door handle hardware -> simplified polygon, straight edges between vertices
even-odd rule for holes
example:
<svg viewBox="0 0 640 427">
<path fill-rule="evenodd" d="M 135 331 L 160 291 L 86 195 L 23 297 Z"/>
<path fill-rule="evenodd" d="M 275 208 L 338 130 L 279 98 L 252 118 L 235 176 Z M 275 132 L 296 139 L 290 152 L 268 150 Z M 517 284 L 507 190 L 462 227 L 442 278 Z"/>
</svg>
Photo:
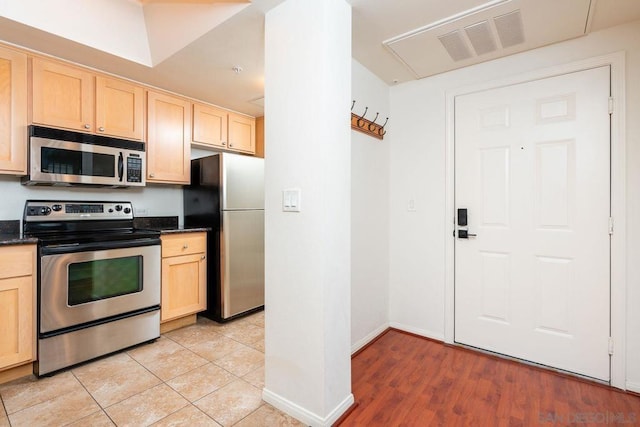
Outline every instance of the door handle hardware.
<svg viewBox="0 0 640 427">
<path fill-rule="evenodd" d="M 461 208 L 457 210 L 457 225 L 460 226 L 466 226 L 468 225 L 467 220 L 467 209 L 465 208 Z"/>
<path fill-rule="evenodd" d="M 475 237 L 478 235 L 470 233 L 469 234 L 468 230 L 464 230 L 460 229 L 459 231 L 458 229 L 458 238 L 461 239 L 467 239 L 471 237 Z"/>
</svg>

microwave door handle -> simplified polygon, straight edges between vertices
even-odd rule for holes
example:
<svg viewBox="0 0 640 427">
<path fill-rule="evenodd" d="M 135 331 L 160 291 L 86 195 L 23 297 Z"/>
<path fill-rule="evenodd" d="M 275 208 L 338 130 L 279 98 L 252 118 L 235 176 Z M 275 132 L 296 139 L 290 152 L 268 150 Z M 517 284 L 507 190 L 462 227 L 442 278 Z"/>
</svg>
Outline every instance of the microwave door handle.
<svg viewBox="0 0 640 427">
<path fill-rule="evenodd" d="M 123 155 L 122 152 L 120 152 L 118 158 L 118 173 L 119 181 L 121 182 L 123 181 L 124 167 Z"/>
</svg>

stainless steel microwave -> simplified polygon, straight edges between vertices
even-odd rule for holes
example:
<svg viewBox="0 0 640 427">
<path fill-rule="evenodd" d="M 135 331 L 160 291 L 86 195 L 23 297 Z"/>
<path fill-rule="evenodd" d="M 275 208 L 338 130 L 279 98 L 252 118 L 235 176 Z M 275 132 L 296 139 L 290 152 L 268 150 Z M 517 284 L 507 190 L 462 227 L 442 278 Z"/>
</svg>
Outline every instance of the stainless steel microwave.
<svg viewBox="0 0 640 427">
<path fill-rule="evenodd" d="M 26 185 L 93 185 L 115 187 L 144 186 L 146 173 L 145 143 L 141 142 L 37 126 L 29 126 L 29 159 L 28 174 L 21 182 Z"/>
</svg>

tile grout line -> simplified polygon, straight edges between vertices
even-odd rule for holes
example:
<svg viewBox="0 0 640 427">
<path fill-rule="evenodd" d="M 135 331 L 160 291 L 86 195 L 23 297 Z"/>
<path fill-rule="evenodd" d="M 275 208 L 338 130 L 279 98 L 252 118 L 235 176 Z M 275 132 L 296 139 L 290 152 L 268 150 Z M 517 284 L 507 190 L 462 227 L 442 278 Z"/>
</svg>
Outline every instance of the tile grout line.
<svg viewBox="0 0 640 427">
<path fill-rule="evenodd" d="M 74 421 L 73 422 L 79 421 L 84 418 L 86 418 L 93 415 L 98 412 L 103 412 L 115 426 L 115 423 L 99 402 L 96 399 L 93 395 L 76 375 L 71 368 L 69 371 L 71 374 L 81 386 L 88 394 L 91 398 L 97 405 L 100 409 L 100 410 Z M 71 423 L 66 423 L 69 424 Z"/>
<path fill-rule="evenodd" d="M 262 390 L 243 378 L 243 376 L 238 376 L 221 366 L 210 360 L 203 357 L 209 363 L 221 369 L 231 375 L 235 379 L 192 402 L 185 396 L 178 391 L 174 389 L 168 384 L 167 385 L 190 403 L 194 407 L 218 424 L 223 425 L 222 423 L 199 408 L 195 403 L 218 391 L 227 385 L 235 381 L 239 380 L 248 385 L 260 391 Z M 223 334 L 216 331 L 211 331 L 214 333 L 227 338 L 255 351 L 263 352 L 232 337 Z M 168 336 L 162 335 L 166 338 L 174 342 L 198 357 L 202 357 L 189 347 L 175 340 Z M 260 406 L 233 424 L 234 426 L 267 404 L 261 397 L 261 402 Z M 176 378 L 202 368 L 202 366 L 193 369 L 177 376 L 171 379 Z M 261 366 L 246 373 L 245 376 L 262 368 Z M 225 357 L 234 353 L 241 350 L 237 350 L 225 355 Z M 253 326 L 259 327 L 261 326 L 250 323 Z"/>
<path fill-rule="evenodd" d="M 2 407 L 4 411 L 5 417 L 9 426 L 10 427 L 11 427 L 11 421 L 5 405 L 4 402 L 4 400 L 0 394 L 0 404 Z"/>
<path fill-rule="evenodd" d="M 128 353 L 130 349 L 121 352 L 131 360 L 135 361 L 136 365 L 142 368 L 158 381 L 158 383 L 146 389 L 106 406 L 101 405 L 94 396 L 71 368 L 68 371 L 73 379 L 79 383 L 82 388 L 90 397 L 99 409 L 70 423 L 77 422 L 88 417 L 94 416 L 100 412 L 104 414 L 109 421 L 117 425 L 112 417 L 107 413 L 107 409 L 128 399 L 141 394 L 161 385 L 164 385 L 173 391 L 187 402 L 187 404 L 175 410 L 153 423 L 157 423 L 181 410 L 190 406 L 202 413 L 208 418 L 218 423 L 218 421 L 195 405 L 196 402 L 228 385 L 233 382 L 238 380 L 247 385 L 259 391 L 262 389 L 243 378 L 263 368 L 263 364 L 252 369 L 240 376 L 221 366 L 214 361 L 202 356 L 187 346 L 164 334 L 159 337 L 164 338 L 177 345 L 178 348 L 188 350 L 189 353 L 202 359 L 207 362 L 200 366 L 166 379 L 162 379 L 143 363 Z M 199 398 L 193 402 L 180 392 L 169 385 L 168 382 L 178 377 L 191 373 L 197 369 L 201 369 L 209 364 L 223 371 L 230 376 L 230 381 L 211 392 Z M 237 338 L 227 335 L 216 330 L 210 331 L 216 336 L 223 337 L 241 346 L 242 347 L 219 358 L 218 363 L 224 360 L 228 357 L 240 351 L 252 350 L 264 354 L 264 351 L 259 348 L 255 348 L 254 345 L 258 345 L 265 337 L 260 338 L 249 344 Z M 232 329 L 238 331 L 242 339 L 242 330 L 248 326 L 248 329 L 261 328 L 265 327 L 250 321 L 245 322 Z M 6 405 L 1 395 L 0 397 L 0 404 L 6 415 L 9 426 L 13 426 L 6 409 Z M 260 404 L 256 409 L 245 416 L 241 420 L 252 414 L 268 403 L 261 399 Z M 152 342 L 143 343 L 143 346 L 152 345 L 158 341 L 157 339 Z M 32 405 L 15 412 L 15 414 L 32 407 L 36 405 Z M 202 327 L 207 328 L 206 322 Z M 233 334 L 237 337 L 239 334 Z"/>
<path fill-rule="evenodd" d="M 148 372 L 160 381 L 160 383 L 140 392 L 126 398 L 119 402 L 118 403 L 122 402 L 130 398 L 141 394 L 147 391 L 160 385 L 165 385 L 175 392 L 184 399 L 188 402 L 188 404 L 170 413 L 158 420 L 151 424 L 153 425 L 170 416 L 189 406 L 195 406 L 187 397 L 183 395 L 178 391 L 174 389 L 164 380 L 158 376 L 154 373 L 141 362 L 132 356 L 127 353 L 128 358 L 129 357 Z M 155 344 L 160 337 L 164 337 L 169 340 L 182 347 L 182 348 L 186 348 L 181 344 L 162 334 L 159 338 L 147 344 L 148 345 Z M 117 426 L 117 424 L 112 420 L 113 424 Z M 116 403 L 113 404 L 109 406 L 115 405 Z M 168 379 L 170 380 L 174 378 Z M 205 413 L 205 415 L 209 415 Z"/>
<path fill-rule="evenodd" d="M 206 360 L 210 363 L 222 369 L 232 375 L 238 379 L 242 379 L 246 382 L 248 382 L 241 377 L 236 375 L 223 367 L 219 365 L 214 361 L 208 359 L 200 355 L 194 351 L 190 348 L 164 335 L 163 336 L 181 346 L 195 355 L 202 358 Z M 252 349 L 261 353 L 264 354 L 264 352 L 254 348 L 252 346 L 233 338 L 217 332 L 213 331 L 215 333 L 222 336 L 227 338 L 250 349 Z M 225 357 L 237 352 L 241 349 L 228 353 Z M 250 371 L 244 375 L 251 373 L 260 368 L 255 369 Z M 185 373 L 191 372 L 194 370 L 200 368 L 195 368 Z M 253 384 L 249 384 L 253 386 Z"/>
</svg>

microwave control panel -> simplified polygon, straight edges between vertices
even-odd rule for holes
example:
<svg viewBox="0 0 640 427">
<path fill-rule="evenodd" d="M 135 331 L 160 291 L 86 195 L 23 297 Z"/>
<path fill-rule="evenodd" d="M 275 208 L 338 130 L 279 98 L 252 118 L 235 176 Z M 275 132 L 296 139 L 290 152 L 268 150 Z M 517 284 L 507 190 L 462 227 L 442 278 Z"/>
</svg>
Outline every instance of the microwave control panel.
<svg viewBox="0 0 640 427">
<path fill-rule="evenodd" d="M 143 173 L 142 168 L 142 158 L 135 156 L 127 156 L 127 182 L 133 182 L 138 183 L 142 182 Z"/>
</svg>

